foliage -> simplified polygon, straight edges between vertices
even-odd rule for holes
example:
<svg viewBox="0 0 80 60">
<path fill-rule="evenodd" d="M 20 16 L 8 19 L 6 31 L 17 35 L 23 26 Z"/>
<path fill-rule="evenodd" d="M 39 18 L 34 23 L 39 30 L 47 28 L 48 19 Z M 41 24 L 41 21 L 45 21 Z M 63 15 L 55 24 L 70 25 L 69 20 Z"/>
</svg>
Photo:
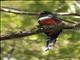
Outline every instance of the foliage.
<svg viewBox="0 0 80 60">
<path fill-rule="evenodd" d="M 0 48 L 1 52 L 0 56 L 2 59 L 6 57 L 6 56 L 13 46 L 14 45 L 15 45 L 15 49 L 11 55 L 11 58 L 14 58 L 14 60 L 61 60 L 59 59 L 64 60 L 79 60 L 80 58 L 80 30 L 64 30 L 62 34 L 58 37 L 57 42 L 53 50 L 50 50 L 47 54 L 43 54 L 44 52 L 43 53 L 42 48 L 45 44 L 45 42 L 46 36 L 44 34 L 40 34 L 27 37 L 21 38 L 5 41 L 1 41 L 1 46 Z M 0 1 L 1 2 L 1 6 L 10 7 L 16 8 L 27 11 L 32 12 L 36 12 L 34 11 L 39 12 L 45 10 L 53 12 L 66 12 L 71 8 L 69 8 L 71 3 L 72 4 L 75 6 L 76 10 L 75 10 L 76 12 L 80 12 L 80 6 L 78 9 L 78 6 L 74 5 L 74 1 L 75 3 L 76 1 L 58 0 L 60 1 L 56 0 L 46 1 L 38 1 L 34 0 L 32 1 Z M 1 35 L 7 34 L 12 32 L 16 32 L 20 31 L 29 30 L 37 25 L 38 25 L 36 17 L 32 16 L 18 15 L 11 13 L 9 13 L 1 12 L 0 29 L 1 27 Z M 80 19 L 76 18 L 75 18 L 71 16 L 70 17 L 68 16 L 66 17 L 65 15 L 64 17 L 60 16 L 60 17 L 69 21 L 76 22 L 80 22 Z M 73 12 L 73 11 L 69 11 L 72 12 Z"/>
</svg>

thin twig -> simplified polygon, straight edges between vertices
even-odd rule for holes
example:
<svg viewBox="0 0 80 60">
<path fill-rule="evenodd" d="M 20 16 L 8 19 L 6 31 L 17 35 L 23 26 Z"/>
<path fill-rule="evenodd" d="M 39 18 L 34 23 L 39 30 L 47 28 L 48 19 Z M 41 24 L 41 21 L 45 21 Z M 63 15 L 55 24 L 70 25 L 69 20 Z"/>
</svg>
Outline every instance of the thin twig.
<svg viewBox="0 0 80 60">
<path fill-rule="evenodd" d="M 17 9 L 13 8 L 6 7 L 2 7 L 1 6 L 0 11 L 12 13 L 16 14 L 27 15 L 32 15 L 37 16 L 41 13 L 39 12 L 40 13 L 37 12 L 28 12 Z M 56 15 L 67 16 L 71 15 L 76 16 L 80 16 L 80 13 L 53 13 Z"/>
<path fill-rule="evenodd" d="M 70 16 L 71 15 L 76 16 L 80 16 L 80 13 L 57 13 L 57 15 L 66 16 Z"/>
<path fill-rule="evenodd" d="M 34 12 L 28 12 L 17 9 L 13 8 L 6 7 L 2 7 L 1 6 L 0 11 L 12 13 L 16 14 L 27 15 L 40 15 L 38 13 Z"/>
</svg>

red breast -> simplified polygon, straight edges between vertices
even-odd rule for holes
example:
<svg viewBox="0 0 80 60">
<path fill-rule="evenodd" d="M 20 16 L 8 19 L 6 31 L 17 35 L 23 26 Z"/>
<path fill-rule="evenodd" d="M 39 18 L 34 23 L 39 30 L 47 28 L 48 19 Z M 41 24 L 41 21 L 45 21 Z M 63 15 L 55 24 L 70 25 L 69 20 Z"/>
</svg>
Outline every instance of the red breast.
<svg viewBox="0 0 80 60">
<path fill-rule="evenodd" d="M 57 21 L 52 19 L 53 18 L 46 18 L 48 19 L 40 20 L 39 23 L 41 25 L 53 25 L 57 24 Z"/>
</svg>

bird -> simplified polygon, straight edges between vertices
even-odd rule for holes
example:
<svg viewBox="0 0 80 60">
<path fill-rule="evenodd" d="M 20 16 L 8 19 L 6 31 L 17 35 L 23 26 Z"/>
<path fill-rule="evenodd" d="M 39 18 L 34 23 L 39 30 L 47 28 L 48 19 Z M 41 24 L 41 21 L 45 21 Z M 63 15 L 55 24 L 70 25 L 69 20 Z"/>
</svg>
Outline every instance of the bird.
<svg viewBox="0 0 80 60">
<path fill-rule="evenodd" d="M 57 18 L 57 15 L 56 15 L 51 12 L 47 11 L 43 11 L 43 13 L 42 11 L 38 17 L 38 22 L 40 26 L 45 26 L 52 25 L 56 25 L 60 23 L 62 23 L 61 18 L 60 20 L 58 16 Z M 47 51 L 52 48 L 53 45 L 55 45 L 56 41 L 57 38 L 62 31 L 62 29 L 59 29 L 55 30 L 51 30 L 43 32 L 47 35 L 46 44 L 46 45 L 44 49 L 46 51 Z"/>
</svg>

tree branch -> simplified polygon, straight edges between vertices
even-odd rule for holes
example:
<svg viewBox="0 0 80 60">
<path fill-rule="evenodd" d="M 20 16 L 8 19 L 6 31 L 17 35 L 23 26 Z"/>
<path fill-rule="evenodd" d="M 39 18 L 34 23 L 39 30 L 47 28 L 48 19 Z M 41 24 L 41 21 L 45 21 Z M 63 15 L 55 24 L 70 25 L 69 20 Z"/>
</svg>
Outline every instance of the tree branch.
<svg viewBox="0 0 80 60">
<path fill-rule="evenodd" d="M 0 41 L 2 41 L 10 39 L 19 38 L 32 35 L 46 32 L 50 30 L 65 29 L 72 29 L 77 27 L 80 28 L 80 23 L 78 24 L 74 24 L 76 25 L 72 24 L 68 25 L 70 24 L 67 25 L 62 23 L 61 23 L 57 25 L 42 26 L 37 28 L 36 30 L 27 32 L 26 30 L 25 32 L 13 33 L 8 35 L 0 36 Z"/>
<path fill-rule="evenodd" d="M 66 16 L 72 15 L 75 16 L 80 16 L 80 13 L 57 13 L 57 15 Z"/>
<path fill-rule="evenodd" d="M 23 32 L 25 31 L 22 32 L 9 34 L 9 35 L 2 36 L 0 37 L 0 41 L 3 40 L 10 39 L 23 37 L 36 34 L 42 33 L 46 31 L 47 30 L 43 28 L 39 28 L 34 31 L 27 31 Z"/>
<path fill-rule="evenodd" d="M 28 12 L 17 9 L 13 8 L 6 7 L 2 7 L 1 6 L 0 11 L 12 13 L 16 14 L 27 15 L 39 15 L 39 13 L 33 12 Z"/>
<path fill-rule="evenodd" d="M 40 14 L 40 11 L 39 13 L 37 12 L 30 12 L 22 11 L 18 9 L 6 7 L 2 7 L 1 6 L 0 11 L 12 13 L 16 14 L 27 15 L 32 15 L 36 16 Z M 67 16 L 71 15 L 76 16 L 80 16 L 80 13 L 53 13 L 56 15 Z"/>
</svg>

